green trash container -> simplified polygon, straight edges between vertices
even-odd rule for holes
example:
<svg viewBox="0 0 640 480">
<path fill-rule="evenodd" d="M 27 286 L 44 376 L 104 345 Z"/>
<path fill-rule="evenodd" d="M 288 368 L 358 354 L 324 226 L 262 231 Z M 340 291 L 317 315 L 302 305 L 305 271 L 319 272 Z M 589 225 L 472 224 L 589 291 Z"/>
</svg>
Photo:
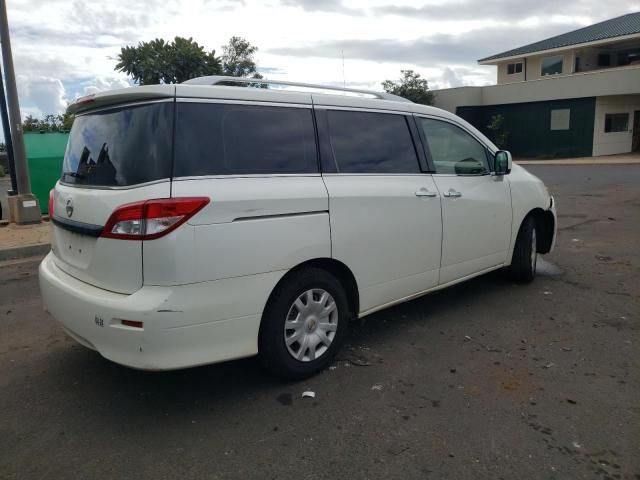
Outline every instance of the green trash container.
<svg viewBox="0 0 640 480">
<path fill-rule="evenodd" d="M 29 132 L 24 134 L 25 145 L 30 175 L 32 191 L 35 196 L 39 199 L 40 206 L 42 213 L 47 213 L 49 193 L 61 175 L 63 159 L 66 148 L 69 135 L 68 133 L 50 132 L 43 133 L 33 132 Z"/>
</svg>

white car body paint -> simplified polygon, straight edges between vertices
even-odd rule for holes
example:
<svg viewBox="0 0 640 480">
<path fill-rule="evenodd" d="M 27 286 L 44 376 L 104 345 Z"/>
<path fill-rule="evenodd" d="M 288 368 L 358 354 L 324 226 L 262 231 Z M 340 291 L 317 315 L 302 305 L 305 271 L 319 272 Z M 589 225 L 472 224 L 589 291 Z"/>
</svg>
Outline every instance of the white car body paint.
<svg viewBox="0 0 640 480">
<path fill-rule="evenodd" d="M 260 323 L 266 303 L 280 280 L 292 269 L 307 261 L 331 259 L 342 263 L 354 276 L 359 296 L 359 317 L 510 264 L 519 227 L 531 210 L 538 209 L 553 214 L 555 240 L 555 205 L 541 181 L 516 164 L 508 175 L 459 176 L 430 174 L 343 174 L 334 172 L 290 175 L 220 175 L 166 179 L 123 188 L 84 188 L 59 182 L 54 189 L 54 212 L 81 225 L 103 227 L 114 210 L 126 203 L 173 197 L 208 197 L 212 201 L 172 233 L 153 240 L 122 240 L 84 235 L 53 223 L 52 251 L 40 264 L 40 285 L 45 307 L 75 340 L 115 362 L 138 369 L 169 370 L 257 355 Z M 192 85 L 168 85 L 132 88 L 95 95 L 93 104 L 71 107 L 80 113 L 132 102 L 167 101 L 261 105 L 268 104 L 298 108 L 347 109 L 420 115 L 452 122 L 469 132 L 492 154 L 498 149 L 480 132 L 460 118 L 442 110 L 409 103 L 356 97 L 246 88 Z M 143 322 L 143 329 L 122 325 L 122 320 Z M 443 196 L 450 189 L 463 193 L 458 199 Z M 73 214 L 67 215 L 68 202 L 73 206 Z"/>
</svg>

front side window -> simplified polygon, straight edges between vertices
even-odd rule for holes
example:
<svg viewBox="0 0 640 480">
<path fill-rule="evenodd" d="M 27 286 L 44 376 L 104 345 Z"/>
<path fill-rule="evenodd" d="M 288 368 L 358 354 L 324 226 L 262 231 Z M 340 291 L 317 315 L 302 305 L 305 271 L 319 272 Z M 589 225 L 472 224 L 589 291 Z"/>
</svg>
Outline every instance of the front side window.
<svg viewBox="0 0 640 480">
<path fill-rule="evenodd" d="M 518 74 L 522 72 L 523 64 L 521 63 L 510 63 L 512 64 L 508 64 L 508 74 L 510 75 L 514 74 Z"/>
<path fill-rule="evenodd" d="M 450 123 L 438 120 L 424 118 L 420 118 L 420 124 L 425 136 L 437 174 L 468 175 L 483 175 L 489 172 L 485 147 L 464 130 Z"/>
<path fill-rule="evenodd" d="M 629 127 L 629 113 L 616 113 L 612 114 L 605 114 L 605 133 L 626 132 Z"/>
<path fill-rule="evenodd" d="M 92 186 L 129 186 L 171 177 L 171 149 L 173 122 L 173 103 L 163 102 L 159 103 L 116 108 L 82 114 L 75 119 L 69 138 L 63 164 L 62 181 L 69 184 Z"/>
<path fill-rule="evenodd" d="M 541 76 L 561 74 L 563 70 L 563 56 L 556 56 L 552 57 L 547 57 L 542 59 L 541 68 Z"/>
<path fill-rule="evenodd" d="M 311 109 L 304 108 L 226 104 L 178 102 L 176 117 L 175 156 L 174 173 L 176 177 L 214 175 L 287 174 L 318 173 L 318 168 L 314 130 Z"/>
<path fill-rule="evenodd" d="M 366 112 L 329 110 L 327 114 L 330 139 L 338 172 L 343 173 L 420 173 L 417 155 L 406 119 L 403 115 Z"/>
</svg>

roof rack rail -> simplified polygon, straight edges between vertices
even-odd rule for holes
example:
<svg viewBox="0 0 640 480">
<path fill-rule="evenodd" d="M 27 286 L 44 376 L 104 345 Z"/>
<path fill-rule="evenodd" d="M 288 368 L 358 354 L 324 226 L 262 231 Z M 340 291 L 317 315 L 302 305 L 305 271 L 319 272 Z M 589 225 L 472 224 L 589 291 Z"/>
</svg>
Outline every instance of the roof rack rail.
<svg viewBox="0 0 640 480">
<path fill-rule="evenodd" d="M 354 93 L 366 95 L 370 95 L 378 99 L 414 103 L 409 100 L 400 96 L 388 93 L 369 90 L 348 88 L 316 84 L 275 80 L 226 76 L 217 76 L 204 76 L 195 78 L 182 82 L 183 84 L 200 85 L 218 85 L 226 83 L 243 83 L 260 85 L 264 84 L 271 85 L 277 85 L 290 86 L 333 91 Z"/>
</svg>

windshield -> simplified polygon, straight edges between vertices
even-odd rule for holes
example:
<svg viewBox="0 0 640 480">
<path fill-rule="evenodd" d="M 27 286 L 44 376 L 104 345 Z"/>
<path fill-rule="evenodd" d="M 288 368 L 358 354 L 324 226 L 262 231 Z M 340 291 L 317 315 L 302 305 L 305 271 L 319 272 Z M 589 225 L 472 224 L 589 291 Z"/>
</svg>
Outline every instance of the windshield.
<svg viewBox="0 0 640 480">
<path fill-rule="evenodd" d="M 98 186 L 128 186 L 171 177 L 173 114 L 174 103 L 164 102 L 112 109 L 81 115 L 76 118 L 71 131 L 63 164 L 62 182 L 72 184 Z"/>
</svg>

